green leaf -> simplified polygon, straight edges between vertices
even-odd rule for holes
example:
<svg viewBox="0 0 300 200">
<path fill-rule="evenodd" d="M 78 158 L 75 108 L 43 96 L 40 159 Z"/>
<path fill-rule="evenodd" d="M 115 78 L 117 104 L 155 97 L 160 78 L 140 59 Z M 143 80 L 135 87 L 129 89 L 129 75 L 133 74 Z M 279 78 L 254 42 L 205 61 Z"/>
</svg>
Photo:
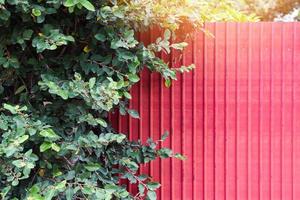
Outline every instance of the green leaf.
<svg viewBox="0 0 300 200">
<path fill-rule="evenodd" d="M 19 144 L 23 143 L 27 140 L 29 139 L 29 135 L 24 135 L 20 137 L 17 139 L 17 140 Z"/>
<path fill-rule="evenodd" d="M 0 84 L 0 95 L 3 94 L 4 90 L 4 86 L 3 88 L 2 84 Z"/>
<path fill-rule="evenodd" d="M 57 190 L 53 188 L 49 188 L 46 192 L 45 196 L 45 200 L 52 200 L 52 199 L 55 195 L 56 191 Z"/>
<path fill-rule="evenodd" d="M 172 83 L 171 79 L 167 78 L 166 80 L 165 78 L 165 85 L 168 89 L 170 87 Z"/>
<path fill-rule="evenodd" d="M 16 179 L 12 181 L 11 185 L 13 186 L 17 186 L 19 184 L 19 180 Z"/>
<path fill-rule="evenodd" d="M 92 78 L 90 78 L 89 81 L 89 87 L 91 90 L 94 86 L 96 82 L 96 78 L 94 77 Z"/>
<path fill-rule="evenodd" d="M 165 40 L 169 40 L 171 37 L 171 31 L 167 29 L 166 29 L 164 33 L 164 38 Z"/>
<path fill-rule="evenodd" d="M 57 135 L 53 130 L 49 128 L 49 129 L 42 130 L 39 134 L 44 137 L 52 140 L 56 140 L 60 138 L 61 137 Z"/>
<path fill-rule="evenodd" d="M 74 189 L 72 187 L 68 187 L 66 191 L 66 199 L 68 200 L 72 200 L 75 192 L 74 193 Z"/>
<path fill-rule="evenodd" d="M 148 191 L 147 194 L 147 198 L 150 200 L 156 200 L 157 198 L 156 192 L 152 191 Z"/>
<path fill-rule="evenodd" d="M 65 180 L 64 180 L 60 182 L 55 185 L 55 189 L 61 191 L 63 191 L 65 189 L 67 181 Z"/>
<path fill-rule="evenodd" d="M 32 9 L 32 14 L 37 17 L 40 16 L 41 16 L 42 13 L 41 12 L 39 9 L 34 9 L 36 8 Z"/>
<path fill-rule="evenodd" d="M 166 140 L 169 135 L 169 132 L 168 131 L 164 131 L 166 132 L 162 135 L 161 140 L 164 141 Z"/>
<path fill-rule="evenodd" d="M 111 184 L 106 185 L 104 187 L 106 192 L 111 193 L 111 194 L 117 191 L 119 188 L 118 186 Z"/>
<path fill-rule="evenodd" d="M 132 98 L 131 94 L 125 91 L 123 94 L 124 94 L 124 95 L 127 99 L 131 99 Z"/>
<path fill-rule="evenodd" d="M 92 172 L 95 171 L 99 170 L 101 167 L 101 165 L 97 163 L 89 163 L 83 166 L 85 167 L 83 168 L 87 169 L 87 170 Z"/>
<path fill-rule="evenodd" d="M 1 196 L 4 200 L 6 196 L 11 189 L 11 186 L 7 186 L 3 188 L 2 187 L 0 194 L 0 198 Z"/>
<path fill-rule="evenodd" d="M 57 144 L 53 143 L 51 145 L 51 149 L 57 152 L 61 151 L 60 150 L 60 148 Z"/>
<path fill-rule="evenodd" d="M 25 162 L 22 160 L 16 160 L 11 163 L 16 166 L 18 168 L 22 168 L 26 166 L 26 162 Z"/>
<path fill-rule="evenodd" d="M 103 127 L 105 127 L 106 129 L 107 125 L 107 124 L 105 120 L 99 118 L 95 120 L 97 121 L 97 123 Z"/>
<path fill-rule="evenodd" d="M 16 95 L 22 92 L 27 88 L 25 87 L 27 86 L 23 85 L 21 86 L 15 91 L 15 95 Z"/>
<path fill-rule="evenodd" d="M 143 196 L 145 191 L 145 187 L 141 184 L 138 184 L 138 188 L 139 192 L 141 195 L 142 196 Z"/>
<path fill-rule="evenodd" d="M 95 35 L 95 37 L 98 41 L 105 42 L 106 40 L 106 36 L 104 34 L 100 33 L 99 33 Z"/>
<path fill-rule="evenodd" d="M 17 114 L 17 110 L 16 107 L 5 103 L 3 104 L 3 108 L 9 111 L 13 114 Z"/>
<path fill-rule="evenodd" d="M 136 74 L 130 74 L 127 76 L 130 81 L 135 83 L 139 81 L 140 79 L 138 75 Z"/>
<path fill-rule="evenodd" d="M 158 189 L 161 185 L 157 182 L 149 182 L 148 181 L 147 186 L 149 190 L 154 190 Z"/>
<path fill-rule="evenodd" d="M 66 7 L 71 7 L 75 5 L 76 5 L 77 1 L 75 0 L 66 0 L 63 5 Z"/>
<path fill-rule="evenodd" d="M 158 153 L 161 158 L 167 158 L 172 157 L 173 153 L 172 150 L 171 150 L 168 148 L 162 148 L 158 150 Z"/>
<path fill-rule="evenodd" d="M 89 195 L 93 193 L 94 192 L 93 188 L 92 188 L 88 186 L 84 186 L 82 190 L 83 193 Z"/>
<path fill-rule="evenodd" d="M 79 0 L 79 3 L 88 10 L 91 11 L 95 11 L 95 7 L 87 0 Z"/>
<path fill-rule="evenodd" d="M 130 116 L 134 118 L 139 118 L 140 117 L 138 112 L 134 110 L 130 109 L 127 110 L 129 111 L 127 111 Z"/>
<path fill-rule="evenodd" d="M 178 50 L 182 50 L 189 45 L 187 44 L 189 43 L 184 42 L 180 43 L 172 44 L 171 47 Z"/>
<path fill-rule="evenodd" d="M 182 160 L 186 160 L 186 157 L 178 153 L 177 153 L 173 156 L 176 158 Z"/>
<path fill-rule="evenodd" d="M 24 31 L 23 34 L 23 39 L 26 40 L 30 40 L 32 36 L 33 32 L 33 30 L 29 29 L 28 29 Z"/>
<path fill-rule="evenodd" d="M 44 152 L 51 148 L 51 144 L 53 143 L 49 142 L 43 142 L 43 144 L 41 144 L 40 148 L 40 152 Z"/>
</svg>

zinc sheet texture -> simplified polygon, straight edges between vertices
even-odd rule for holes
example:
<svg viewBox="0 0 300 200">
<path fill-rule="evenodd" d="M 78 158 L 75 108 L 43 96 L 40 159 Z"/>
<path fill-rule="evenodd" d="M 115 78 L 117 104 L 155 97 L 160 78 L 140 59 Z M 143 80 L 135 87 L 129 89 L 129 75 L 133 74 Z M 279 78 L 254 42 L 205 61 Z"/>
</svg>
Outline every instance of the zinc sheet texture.
<svg viewBox="0 0 300 200">
<path fill-rule="evenodd" d="M 140 140 L 144 143 L 150 137 L 158 140 L 167 129 L 170 133 L 169 138 L 160 147 L 168 147 L 186 156 L 188 160 L 182 161 L 174 159 L 157 160 L 141 167 L 140 173 L 150 173 L 154 180 L 161 182 L 162 186 L 158 193 L 158 199 L 165 200 L 253 200 L 300 199 L 300 23 L 259 22 L 261 23 L 207 23 L 204 27 L 212 33 L 214 37 L 197 32 L 187 39 L 189 45 L 183 53 L 172 51 L 170 55 L 162 53 L 160 56 L 173 67 L 194 63 L 196 67 L 193 72 L 178 75 L 178 80 L 173 83 L 171 88 L 166 88 L 159 74 L 150 73 L 146 70 L 141 73 L 141 82 L 132 89 L 132 99 L 129 106 L 140 112 L 140 119 L 117 116 L 112 117 L 113 124 L 122 132 L 127 134 L 131 140 Z M 146 44 L 163 34 L 157 30 L 153 30 L 148 33 L 142 33 L 138 36 Z M 130 191 L 137 192 L 137 186 L 130 186 Z"/>
</svg>

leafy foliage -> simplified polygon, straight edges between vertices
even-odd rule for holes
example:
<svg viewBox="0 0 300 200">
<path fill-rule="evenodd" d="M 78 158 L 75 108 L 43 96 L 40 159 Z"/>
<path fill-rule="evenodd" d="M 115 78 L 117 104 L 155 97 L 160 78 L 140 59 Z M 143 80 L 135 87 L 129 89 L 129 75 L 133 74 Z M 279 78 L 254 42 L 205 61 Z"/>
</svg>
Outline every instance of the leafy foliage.
<svg viewBox="0 0 300 200">
<path fill-rule="evenodd" d="M 165 148 L 159 149 L 157 144 L 165 139 L 167 135 L 163 135 L 161 141 L 149 140 L 145 145 L 138 141 L 129 141 L 125 135 L 115 131 L 107 120 L 108 113 L 118 109 L 121 114 L 128 114 L 135 118 L 139 118 L 138 112 L 127 108 L 127 103 L 131 96 L 129 92 L 131 87 L 139 81 L 139 72 L 145 67 L 162 75 L 165 79 L 168 87 L 178 72 L 190 71 L 194 66 L 189 66 L 173 69 L 156 56 L 157 52 L 164 51 L 169 53 L 171 48 L 182 50 L 187 43 L 170 44 L 172 32 L 167 29 L 163 38 L 158 38 L 156 42 L 147 46 L 135 39 L 135 31 L 157 24 L 173 31 L 180 27 L 184 21 L 199 27 L 206 19 L 223 20 L 226 16 L 220 16 L 221 11 L 230 11 L 227 17 L 231 21 L 235 11 L 224 0 L 221 8 L 212 3 L 175 0 L 158 2 L 154 1 L 134 0 L 130 1 L 102 0 L 91 2 L 87 0 L 56 0 L 34 1 L 0 0 L 0 152 L 0 195 L 2 200 L 11 199 L 46 200 L 55 199 L 138 199 L 147 198 L 151 200 L 156 199 L 155 190 L 161 187 L 159 183 L 152 181 L 151 177 L 137 173 L 140 164 L 150 162 L 158 157 L 165 158 L 173 157 L 184 159 L 182 155 L 173 153 L 170 149 Z M 133 184 L 138 183 L 139 192 L 135 197 L 127 191 L 126 186 L 119 184 L 121 179 L 126 179 Z M 240 14 L 243 19 L 248 19 L 246 15 Z M 207 9 L 200 12 L 201 5 Z"/>
<path fill-rule="evenodd" d="M 271 21 L 275 18 L 278 17 L 283 16 L 293 11 L 293 9 L 299 7 L 300 0 L 242 0 L 243 4 L 242 5 L 243 9 L 256 13 L 262 20 L 267 21 Z"/>
</svg>

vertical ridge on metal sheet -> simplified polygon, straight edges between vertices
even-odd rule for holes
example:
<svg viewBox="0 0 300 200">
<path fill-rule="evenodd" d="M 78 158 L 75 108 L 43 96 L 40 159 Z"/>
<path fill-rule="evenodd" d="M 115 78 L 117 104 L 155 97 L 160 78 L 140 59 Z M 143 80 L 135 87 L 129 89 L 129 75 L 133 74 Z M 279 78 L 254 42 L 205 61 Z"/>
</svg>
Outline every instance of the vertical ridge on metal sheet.
<svg viewBox="0 0 300 200">
<path fill-rule="evenodd" d="M 204 180 L 205 188 L 204 194 L 206 199 L 214 199 L 215 185 L 215 162 L 214 164 L 215 156 L 214 154 L 215 150 L 215 131 L 214 122 L 215 118 L 214 113 L 215 109 L 214 94 L 214 65 L 215 57 L 214 53 L 215 43 L 215 38 L 208 35 L 205 38 L 205 56 L 204 65 L 206 73 L 205 72 L 204 81 L 205 103 L 204 107 L 205 117 L 204 121 L 205 125 L 205 131 L 204 135 L 205 139 L 204 144 L 204 172 L 205 176 Z M 215 24 L 208 23 L 210 24 L 206 24 L 205 28 L 209 31 L 215 35 Z"/>
<path fill-rule="evenodd" d="M 236 199 L 236 156 L 235 158 L 236 152 L 236 127 L 235 123 L 236 119 L 236 56 L 237 48 L 236 44 L 237 30 L 237 23 L 227 23 L 226 26 L 226 76 L 226 103 L 226 125 L 226 169 L 226 199 Z"/>
<path fill-rule="evenodd" d="M 282 22 L 281 27 L 282 31 L 281 38 L 281 45 L 282 43 L 281 50 L 281 91 L 280 89 L 281 95 L 281 111 L 279 115 L 280 115 L 281 121 L 280 127 L 281 139 L 280 143 L 281 149 L 281 159 L 280 168 L 281 184 L 280 182 L 281 190 L 281 199 L 283 196 L 283 168 L 283 161 L 284 163 L 283 156 L 283 140 L 284 136 L 283 129 L 283 97 L 284 99 L 283 92 L 283 80 L 284 82 L 283 75 L 283 67 L 284 63 L 283 48 L 283 42 L 284 44 L 283 36 L 284 32 L 283 25 L 284 25 Z"/>
<path fill-rule="evenodd" d="M 251 56 L 251 63 L 249 63 L 249 102 L 250 100 L 249 107 L 249 119 L 248 117 L 249 123 L 249 142 L 250 150 L 249 148 L 250 156 L 248 157 L 250 164 L 250 168 L 249 177 L 250 181 L 249 186 L 249 199 L 253 200 L 260 199 L 260 174 L 259 170 L 260 166 L 260 143 L 259 130 L 260 106 L 260 54 L 260 24 L 254 24 L 250 26 L 250 33 L 249 56 Z"/>
<path fill-rule="evenodd" d="M 175 152 L 182 153 L 182 112 L 182 75 L 178 73 L 177 80 L 178 81 L 173 81 L 172 86 L 172 141 L 172 148 Z M 172 159 L 172 199 L 176 200 L 177 199 L 181 199 L 183 196 L 182 186 L 183 182 L 182 178 L 183 165 L 182 161 L 176 159 Z M 172 50 L 172 67 L 180 67 L 181 63 L 181 53 L 175 50 Z"/>
<path fill-rule="evenodd" d="M 281 94 L 281 75 L 282 55 L 281 57 L 282 48 L 281 50 L 282 44 L 282 27 L 280 23 L 272 24 L 272 32 L 271 64 L 272 67 L 271 72 L 271 117 L 271 136 L 272 134 L 271 141 L 271 178 L 272 176 L 271 185 L 271 199 L 281 199 L 282 195 L 281 194 L 281 144 L 281 115 L 278 115 L 281 111 L 282 104 L 281 99 L 282 99 Z"/>
<path fill-rule="evenodd" d="M 174 148 L 174 133 L 175 135 L 174 128 L 174 95 L 175 91 L 174 84 L 176 83 L 172 83 L 171 92 L 171 100 L 170 98 L 171 104 L 171 114 L 170 118 L 171 118 L 170 141 L 170 146 L 174 151 L 173 146 Z M 172 159 L 171 166 L 171 178 L 172 176 L 171 185 L 171 199 L 174 199 L 174 181 L 174 162 Z M 174 57 L 174 51 L 172 48 L 170 58 L 170 67 L 174 67 L 173 59 Z"/>
<path fill-rule="evenodd" d="M 284 62 L 283 71 L 283 96 L 284 94 L 283 103 L 283 133 L 284 137 L 283 138 L 283 167 L 282 165 L 283 173 L 283 199 L 292 199 L 292 158 L 291 159 L 292 151 L 292 93 L 292 54 L 291 50 L 292 46 L 293 27 L 291 23 L 283 25 L 284 29 L 283 34 L 283 64 Z"/>
<path fill-rule="evenodd" d="M 270 150 L 269 146 L 270 140 L 270 125 L 269 125 L 271 117 L 270 114 L 270 105 L 269 107 L 270 101 L 270 65 L 270 30 L 269 23 L 263 23 L 261 31 L 261 54 L 260 65 L 261 77 L 260 75 L 261 80 L 260 84 L 261 90 L 260 98 L 261 114 L 260 121 L 261 121 L 260 125 L 261 153 L 261 164 L 260 168 L 261 178 L 261 199 L 266 199 L 266 200 L 270 199 Z"/>
<path fill-rule="evenodd" d="M 186 134 L 185 120 L 186 116 L 186 111 L 185 113 L 186 107 L 186 87 L 185 89 L 186 83 L 186 74 L 182 74 L 181 76 L 182 78 L 180 84 L 181 92 L 181 96 L 178 98 L 181 98 L 180 107 L 182 108 L 180 109 L 181 115 L 181 121 L 180 119 L 181 129 L 180 135 L 181 141 L 181 149 L 182 154 L 186 154 L 187 153 L 185 148 L 186 138 L 185 134 Z M 182 163 L 181 167 L 182 169 L 181 176 L 182 184 L 181 191 L 182 189 L 181 198 L 182 199 L 185 197 L 186 193 L 186 184 L 185 180 L 186 170 L 186 163 Z M 185 62 L 185 57 L 184 53 L 183 53 L 180 59 L 182 60 L 182 63 L 184 66 Z"/>
<path fill-rule="evenodd" d="M 158 160 L 149 165 L 142 165 L 140 173 L 150 173 L 154 181 L 161 181 L 162 187 L 158 193 L 158 199 L 165 200 L 201 200 L 212 199 L 253 200 L 300 199 L 300 83 L 300 23 L 230 23 L 208 23 L 204 26 L 216 37 L 211 37 L 198 32 L 186 41 L 190 43 L 183 53 L 172 49 L 171 55 L 162 54 L 161 57 L 173 67 L 195 63 L 197 68 L 191 73 L 178 75 L 178 80 L 174 81 L 171 88 L 164 87 L 163 82 L 158 74 L 150 74 L 148 70 L 141 72 L 141 80 L 140 85 L 134 86 L 131 91 L 133 97 L 129 107 L 140 111 L 141 120 L 131 119 L 126 116 L 113 115 L 109 117 L 120 132 L 128 133 L 130 139 L 140 139 L 144 143 L 149 136 L 157 140 L 165 130 L 170 130 L 170 135 L 161 147 L 170 147 L 177 153 L 184 153 L 188 160 L 182 162 L 176 159 Z M 160 31 L 154 29 L 150 34 L 143 33 L 140 37 L 146 44 L 160 35 Z M 137 192 L 136 186 L 129 186 L 130 192 Z"/>
<path fill-rule="evenodd" d="M 193 46 L 193 56 L 194 54 L 193 60 L 196 67 L 193 72 L 193 88 L 194 86 L 193 96 L 194 102 L 193 107 L 193 117 L 194 125 L 193 138 L 194 160 L 193 164 L 194 176 L 193 185 L 194 191 L 194 195 L 193 199 L 204 200 L 204 186 L 205 188 L 204 181 L 204 111 L 203 113 L 204 107 L 204 70 L 205 72 L 204 64 L 204 36 L 201 32 L 196 32 L 194 37 Z"/>
<path fill-rule="evenodd" d="M 215 134 L 215 178 L 215 199 L 222 200 L 220 199 L 225 199 L 225 165 L 225 146 L 226 148 L 225 141 L 225 108 L 224 110 L 225 102 L 225 46 L 226 28 L 225 30 L 226 25 L 225 23 L 221 23 L 216 26 L 215 37 L 215 97 Z"/>
<path fill-rule="evenodd" d="M 293 175 L 294 179 L 293 186 L 293 199 L 298 200 L 296 199 L 300 199 L 300 145 L 300 93 L 300 87 L 299 89 L 300 81 L 300 44 L 300 24 L 298 23 L 294 23 L 294 39 L 293 43 L 294 49 L 294 71 L 293 78 L 294 82 L 293 83 L 294 91 L 293 95 L 294 103 L 294 107 L 293 111 L 294 121 L 293 125 L 294 135 L 293 141 L 294 141 L 293 149 L 294 155 L 293 159 L 294 159 Z"/>
<path fill-rule="evenodd" d="M 193 179 L 193 148 L 191 148 L 193 144 L 193 86 L 193 76 L 192 72 L 187 73 L 183 74 L 182 89 L 183 94 L 182 97 L 182 107 L 183 113 L 182 117 L 183 130 L 181 134 L 183 144 L 182 145 L 182 152 L 185 156 L 190 158 L 182 162 L 183 166 L 183 198 L 192 199 L 193 197 L 193 185 L 192 187 Z M 189 66 L 193 61 L 192 41 L 190 35 L 186 40 L 189 44 L 185 49 L 183 53 L 183 66 Z"/>
<path fill-rule="evenodd" d="M 248 195 L 248 191 L 247 180 L 248 176 L 247 163 L 248 157 L 247 159 L 248 153 L 247 154 L 248 146 L 248 139 L 247 124 L 248 104 L 247 100 L 248 90 L 248 82 L 247 78 L 248 66 L 248 23 L 238 24 L 237 50 L 237 77 L 236 81 L 237 85 L 237 121 L 236 119 L 237 133 L 236 137 L 237 143 L 237 199 L 247 199 Z"/>
<path fill-rule="evenodd" d="M 246 59 L 247 59 L 247 160 L 247 199 L 251 199 L 251 163 L 252 165 L 251 158 L 251 135 L 250 128 L 251 110 L 251 105 L 250 107 L 251 101 L 250 99 L 251 95 L 251 86 L 250 88 L 251 82 L 251 64 L 252 60 L 251 55 L 252 57 L 251 47 L 252 37 L 251 30 L 251 26 L 252 25 L 248 24 L 248 28 L 247 35 L 248 39 L 247 54 L 248 55 Z"/>
<path fill-rule="evenodd" d="M 292 137 L 291 144 L 292 142 L 291 149 L 291 162 L 292 160 L 291 166 L 292 170 L 291 171 L 291 175 L 292 179 L 291 188 L 292 191 L 291 192 L 292 199 L 294 199 L 294 190 L 293 192 L 294 186 L 293 188 L 294 182 L 294 178 L 293 174 L 294 170 L 294 133 L 295 133 L 294 130 L 294 93 L 294 71 L 295 66 L 294 59 L 294 51 L 295 53 L 294 44 L 294 37 L 295 39 L 294 30 L 295 30 L 294 23 L 292 23 L 291 38 L 291 42 L 292 60 L 291 58 L 292 65 L 291 84 L 292 90 L 291 99 L 292 103 L 291 107 L 292 107 L 291 113 L 292 117 L 291 127 L 292 131 L 291 129 L 292 134 L 291 139 Z"/>
<path fill-rule="evenodd" d="M 161 98 L 161 133 L 163 133 L 167 130 L 170 134 L 171 128 L 171 89 L 163 86 L 164 84 L 164 80 L 162 80 L 161 83 L 161 91 L 162 89 Z M 165 186 L 161 188 L 162 193 L 161 199 L 170 199 L 172 193 L 171 192 L 172 175 L 171 174 L 171 159 L 164 159 L 162 160 L 161 161 L 161 184 Z M 169 136 L 162 144 L 163 147 L 171 148 L 171 135 L 169 135 Z M 163 58 L 165 62 L 169 63 L 171 62 L 170 55 L 165 53 L 162 53 L 162 58 Z"/>
</svg>

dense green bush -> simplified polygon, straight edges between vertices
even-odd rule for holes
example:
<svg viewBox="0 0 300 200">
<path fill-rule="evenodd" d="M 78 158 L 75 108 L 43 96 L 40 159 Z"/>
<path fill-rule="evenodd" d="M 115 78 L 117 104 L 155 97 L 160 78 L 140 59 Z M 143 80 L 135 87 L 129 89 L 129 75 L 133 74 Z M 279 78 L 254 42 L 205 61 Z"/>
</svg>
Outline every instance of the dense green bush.
<svg viewBox="0 0 300 200">
<path fill-rule="evenodd" d="M 171 31 L 166 30 L 163 38 L 146 47 L 135 38 L 134 31 L 156 24 L 174 30 L 180 27 L 182 21 L 191 21 L 195 27 L 201 25 L 205 19 L 224 19 L 224 16 L 214 15 L 219 12 L 213 4 L 190 4 L 186 1 L 175 0 L 158 3 L 154 1 L 132 1 L 100 0 L 91 3 L 87 0 L 0 0 L 0 173 L 0 185 L 1 199 L 26 199 L 30 200 L 71 199 L 140 199 L 146 197 L 151 200 L 156 198 L 155 190 L 160 187 L 159 183 L 151 181 L 147 175 L 136 174 L 140 163 L 146 163 L 158 157 L 166 158 L 171 157 L 184 158 L 179 154 L 175 154 L 169 149 L 157 149 L 157 143 L 165 139 L 166 133 L 160 141 L 148 140 L 147 144 L 128 140 L 125 135 L 117 133 L 106 120 L 110 111 L 118 109 L 121 114 L 129 114 L 136 118 L 140 117 L 136 111 L 128 109 L 127 103 L 131 96 L 129 92 L 131 86 L 139 81 L 138 73 L 145 67 L 160 73 L 165 78 L 167 87 L 175 77 L 177 71 L 189 71 L 193 66 L 172 69 L 154 54 L 158 51 L 169 52 L 170 48 L 182 49 L 186 43 L 170 44 Z M 121 178 L 127 179 L 132 183 L 138 183 L 139 193 L 134 197 L 127 191 L 125 186 L 119 184 Z M 206 6 L 205 15 L 197 15 L 199 7 Z M 206 11 L 211 5 L 214 10 L 213 15 Z M 236 13 L 231 10 L 232 16 L 237 17 Z M 242 19 L 248 18 L 241 14 Z M 167 3 L 169 8 L 165 10 Z"/>
</svg>

